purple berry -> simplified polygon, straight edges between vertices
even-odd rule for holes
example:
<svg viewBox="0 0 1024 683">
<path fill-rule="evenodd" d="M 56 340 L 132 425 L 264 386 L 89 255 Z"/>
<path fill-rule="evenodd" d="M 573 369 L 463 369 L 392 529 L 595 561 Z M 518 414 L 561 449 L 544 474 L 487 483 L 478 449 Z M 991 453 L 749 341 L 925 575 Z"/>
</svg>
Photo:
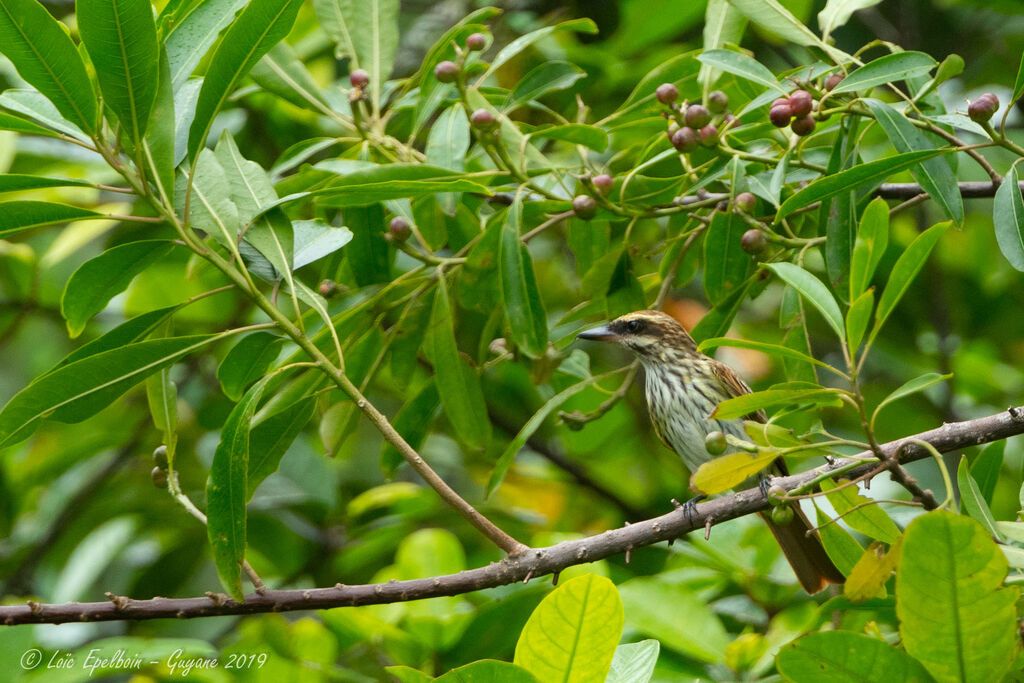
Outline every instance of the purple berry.
<svg viewBox="0 0 1024 683">
<path fill-rule="evenodd" d="M 968 110 L 968 116 L 974 121 L 980 123 L 987 123 L 999 108 L 999 103 L 997 97 L 991 93 L 985 93 L 970 103 Z"/>
<path fill-rule="evenodd" d="M 350 74 L 350 82 L 353 88 L 365 88 L 369 83 L 369 75 L 364 69 L 355 69 Z"/>
<path fill-rule="evenodd" d="M 592 181 L 595 187 L 601 194 L 606 195 L 612 188 L 614 184 L 614 180 L 610 174 L 601 174 L 594 177 Z"/>
<path fill-rule="evenodd" d="M 825 81 L 824 86 L 825 90 L 830 91 L 837 87 L 844 78 L 843 74 L 839 73 L 833 73 L 828 76 Z"/>
<path fill-rule="evenodd" d="M 443 83 L 449 83 L 454 82 L 458 74 L 459 70 L 458 66 L 452 61 L 445 60 L 437 64 L 434 71 L 435 76 L 437 80 Z"/>
<path fill-rule="evenodd" d="M 656 97 L 661 104 L 670 105 L 678 99 L 679 94 L 677 87 L 671 83 L 662 83 L 656 90 Z"/>
<path fill-rule="evenodd" d="M 693 151 L 699 144 L 699 138 L 698 133 L 688 126 L 678 129 L 672 136 L 671 141 L 674 147 L 678 150 L 685 153 Z"/>
<path fill-rule="evenodd" d="M 473 33 L 466 38 L 466 48 L 470 51 L 482 51 L 486 46 L 487 39 L 485 35 L 481 33 Z"/>
<path fill-rule="evenodd" d="M 728 96 L 723 92 L 719 90 L 716 90 L 709 93 L 707 100 L 707 108 L 713 113 L 721 113 L 728 108 L 729 100 Z"/>
<path fill-rule="evenodd" d="M 783 128 L 787 126 L 792 118 L 792 112 L 788 104 L 777 104 L 770 109 L 769 114 L 769 118 L 773 126 L 780 128 Z"/>
<path fill-rule="evenodd" d="M 802 137 L 811 134 L 815 127 L 815 121 L 813 117 L 808 115 L 794 119 L 791 125 L 791 130 L 797 135 Z"/>
<path fill-rule="evenodd" d="M 745 232 L 741 238 L 741 246 L 744 251 L 752 255 L 760 254 L 767 247 L 767 239 L 763 231 L 754 228 Z"/>
<path fill-rule="evenodd" d="M 497 126 L 497 121 L 493 115 L 489 110 L 481 108 L 474 111 L 470 118 L 471 122 L 473 126 L 483 130 L 489 130 Z"/>
<path fill-rule="evenodd" d="M 749 192 L 743 192 L 736 196 L 734 201 L 736 208 L 748 213 L 754 209 L 756 205 L 756 196 Z"/>
<path fill-rule="evenodd" d="M 804 90 L 795 90 L 789 97 L 789 105 L 791 113 L 795 117 L 804 117 L 812 111 L 814 102 L 810 93 Z"/>
<path fill-rule="evenodd" d="M 706 126 L 711 121 L 711 115 L 708 109 L 701 104 L 689 106 L 686 112 L 685 119 L 688 126 L 697 129 Z"/>
<path fill-rule="evenodd" d="M 577 217 L 586 220 L 593 218 L 596 214 L 597 210 L 597 204 L 593 197 L 586 195 L 577 195 L 572 202 L 573 209 Z"/>
<path fill-rule="evenodd" d="M 389 228 L 389 232 L 393 241 L 400 242 L 405 241 L 411 235 L 411 226 L 408 220 L 401 216 L 396 216 L 390 221 Z"/>
<path fill-rule="evenodd" d="M 701 128 L 699 132 L 700 140 L 700 144 L 706 147 L 714 147 L 718 141 L 718 130 L 716 126 L 710 124 Z"/>
</svg>

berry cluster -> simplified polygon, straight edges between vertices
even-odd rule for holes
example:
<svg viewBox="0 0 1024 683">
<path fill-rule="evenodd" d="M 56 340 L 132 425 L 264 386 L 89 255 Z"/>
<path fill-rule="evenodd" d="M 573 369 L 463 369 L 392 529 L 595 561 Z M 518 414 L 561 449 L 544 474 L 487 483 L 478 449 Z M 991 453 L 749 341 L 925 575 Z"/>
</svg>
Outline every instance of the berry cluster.
<svg viewBox="0 0 1024 683">
<path fill-rule="evenodd" d="M 713 147 L 717 144 L 719 135 L 718 125 L 731 123 L 735 118 L 727 111 L 729 101 L 727 95 L 721 91 L 713 91 L 708 96 L 706 104 L 689 104 L 685 102 L 676 104 L 679 94 L 677 87 L 671 83 L 663 83 L 657 89 L 655 94 L 658 101 L 667 106 L 671 120 L 666 133 L 674 147 L 681 152 L 688 153 L 700 146 Z"/>
<path fill-rule="evenodd" d="M 811 94 L 805 90 L 796 90 L 787 98 L 779 98 L 774 101 L 769 110 L 769 119 L 774 126 L 781 128 L 789 126 L 794 133 L 799 136 L 809 135 L 815 129 L 815 121 L 812 112 L 816 104 Z"/>
</svg>

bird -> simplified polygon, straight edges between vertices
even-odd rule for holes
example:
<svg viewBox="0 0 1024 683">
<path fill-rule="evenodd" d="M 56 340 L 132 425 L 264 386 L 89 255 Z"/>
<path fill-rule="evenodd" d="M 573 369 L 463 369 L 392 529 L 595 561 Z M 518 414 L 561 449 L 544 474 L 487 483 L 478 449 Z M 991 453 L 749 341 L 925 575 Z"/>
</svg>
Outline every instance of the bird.
<svg viewBox="0 0 1024 683">
<path fill-rule="evenodd" d="M 698 351 L 696 342 L 679 322 L 663 311 L 641 310 L 625 314 L 606 324 L 580 332 L 578 339 L 614 343 L 631 350 L 643 365 L 645 372 L 645 392 L 649 415 L 658 436 L 666 446 L 677 453 L 691 472 L 712 458 L 705 446 L 707 434 L 717 431 L 745 439 L 744 419 L 766 423 L 766 414 L 760 411 L 735 419 L 714 419 L 710 416 L 721 401 L 750 393 L 750 387 L 731 367 Z M 770 517 L 761 513 L 804 589 L 810 594 L 820 592 L 830 583 L 842 583 L 846 579 L 828 556 L 813 527 L 797 504 L 791 521 L 784 524 L 774 523 Z M 775 465 L 777 473 L 785 473 L 785 464 L 779 459 Z"/>
</svg>

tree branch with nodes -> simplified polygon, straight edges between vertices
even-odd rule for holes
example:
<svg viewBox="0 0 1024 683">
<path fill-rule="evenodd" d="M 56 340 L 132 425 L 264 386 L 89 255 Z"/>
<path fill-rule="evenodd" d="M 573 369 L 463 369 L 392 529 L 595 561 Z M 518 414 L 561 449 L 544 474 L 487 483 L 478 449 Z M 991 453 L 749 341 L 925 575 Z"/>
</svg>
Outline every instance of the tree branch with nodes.
<svg viewBox="0 0 1024 683">
<path fill-rule="evenodd" d="M 764 488 L 757 487 L 698 503 L 691 515 L 682 509 L 582 539 L 562 542 L 548 547 L 526 549 L 487 566 L 448 575 L 375 584 L 350 585 L 340 584 L 322 588 L 285 590 L 270 589 L 246 596 L 245 602 L 237 602 L 220 593 L 209 592 L 202 597 L 134 599 L 107 593 L 107 602 L 51 604 L 30 601 L 25 604 L 0 606 L 0 624 L 8 625 L 204 617 L 290 611 L 392 603 L 462 594 L 528 580 L 550 574 L 556 576 L 564 569 L 677 538 L 698 529 L 707 532 L 716 524 L 768 509 L 773 504 Z M 995 415 L 954 423 L 879 445 L 882 454 L 903 464 L 934 456 L 932 451 L 947 452 L 1000 440 L 1024 433 L 1024 406 L 1016 406 Z M 850 457 L 833 459 L 827 464 L 802 473 L 770 480 L 787 491 L 812 491 L 820 481 L 840 474 L 847 479 L 868 479 L 886 471 L 870 450 Z"/>
</svg>

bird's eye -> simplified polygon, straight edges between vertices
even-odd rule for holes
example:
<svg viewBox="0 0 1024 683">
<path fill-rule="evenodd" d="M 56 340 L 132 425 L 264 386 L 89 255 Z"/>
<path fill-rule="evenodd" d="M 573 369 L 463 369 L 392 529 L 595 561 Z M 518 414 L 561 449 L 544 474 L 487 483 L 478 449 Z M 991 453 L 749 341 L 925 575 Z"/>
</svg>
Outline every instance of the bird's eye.
<svg viewBox="0 0 1024 683">
<path fill-rule="evenodd" d="M 626 326 L 627 331 L 631 333 L 637 333 L 641 331 L 644 326 L 641 320 L 634 319 L 627 321 Z"/>
</svg>

